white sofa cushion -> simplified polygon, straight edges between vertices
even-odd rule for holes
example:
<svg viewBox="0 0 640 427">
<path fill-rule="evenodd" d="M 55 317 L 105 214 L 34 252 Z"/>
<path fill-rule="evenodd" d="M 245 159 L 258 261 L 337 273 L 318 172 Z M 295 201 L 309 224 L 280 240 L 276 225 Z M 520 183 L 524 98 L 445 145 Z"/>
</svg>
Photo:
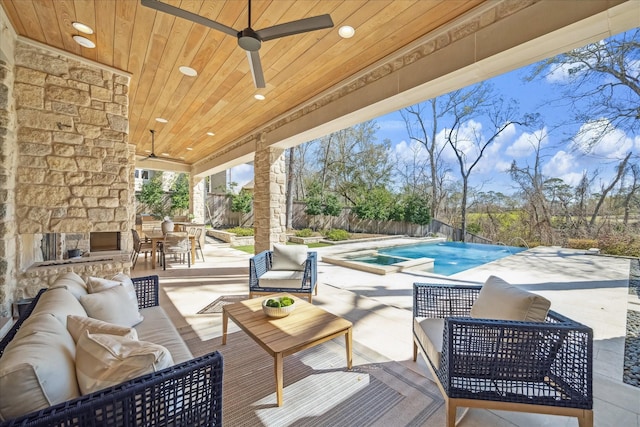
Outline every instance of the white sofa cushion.
<svg viewBox="0 0 640 427">
<path fill-rule="evenodd" d="M 193 356 L 174 325 L 162 307 L 157 306 L 142 309 L 141 312 L 144 317 L 144 321 L 135 327 L 140 340 L 148 341 L 162 346 L 168 349 L 172 356 L 174 363 L 181 363 L 192 359 Z"/>
<path fill-rule="evenodd" d="M 120 326 L 89 317 L 85 317 L 69 315 L 67 319 L 67 328 L 76 343 L 84 332 L 87 331 L 92 334 L 106 334 L 122 336 L 130 339 L 137 340 L 138 338 L 136 330 L 132 328 Z"/>
<path fill-rule="evenodd" d="M 442 352 L 444 324 L 445 319 L 441 318 L 418 318 L 414 318 L 414 330 L 419 342 L 421 343 L 426 355 L 436 369 L 439 369 Z"/>
<path fill-rule="evenodd" d="M 134 340 L 120 336 L 104 334 L 91 334 L 86 330 L 77 343 L 76 360 L 76 370 L 79 388 L 82 394 L 86 394 L 119 384 L 125 381 L 172 366 L 173 361 L 169 352 L 166 348 L 150 342 Z"/>
<path fill-rule="evenodd" d="M 122 326 L 129 327 L 135 326 L 143 320 L 143 316 L 139 313 L 137 304 L 131 298 L 129 293 L 122 284 L 113 287 L 97 293 L 91 293 L 80 298 L 80 302 L 85 309 L 88 316 L 110 323 Z"/>
<path fill-rule="evenodd" d="M 23 324 L 17 334 L 7 346 L 0 360 L 0 420 L 6 420 L 78 397 L 79 393 L 74 362 L 76 350 L 72 337 L 63 325 L 51 313 L 31 314 Z"/>
<path fill-rule="evenodd" d="M 41 313 L 52 313 L 66 329 L 67 315 L 87 316 L 87 313 L 76 297 L 65 287 L 57 287 L 59 288 L 49 289 L 42 294 L 31 316 Z"/>
<path fill-rule="evenodd" d="M 532 321 L 541 322 L 545 321 L 547 313 L 551 304 L 549 300 L 539 295 L 511 285 L 502 279 L 495 276 L 490 276 L 482 287 L 478 296 L 471 309 L 471 317 L 476 318 L 521 321 Z"/>
<path fill-rule="evenodd" d="M 302 286 L 302 281 L 304 277 L 304 271 L 292 270 L 271 270 L 259 277 L 259 287 L 268 288 L 281 288 L 300 289 Z"/>
<path fill-rule="evenodd" d="M 286 270 L 303 271 L 305 268 L 305 264 L 307 257 L 308 247 L 305 245 L 290 245 L 274 244 L 274 247 L 272 257 L 272 270 Z"/>
<path fill-rule="evenodd" d="M 50 289 L 56 289 L 54 288 L 64 287 L 70 292 L 78 299 L 83 295 L 85 295 L 88 293 L 87 286 L 85 282 L 79 275 L 74 272 L 68 272 L 58 277 L 50 287 Z"/>
</svg>

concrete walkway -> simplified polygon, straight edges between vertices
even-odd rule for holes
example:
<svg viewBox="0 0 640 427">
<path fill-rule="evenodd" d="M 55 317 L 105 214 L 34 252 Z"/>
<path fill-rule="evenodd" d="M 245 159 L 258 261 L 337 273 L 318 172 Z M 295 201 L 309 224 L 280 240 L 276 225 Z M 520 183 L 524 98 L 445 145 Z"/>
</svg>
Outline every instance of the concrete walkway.
<svg viewBox="0 0 640 427">
<path fill-rule="evenodd" d="M 412 360 L 411 309 L 412 283 L 417 282 L 450 283 L 483 283 L 492 273 L 512 283 L 541 294 L 553 301 L 551 309 L 594 328 L 594 409 L 596 426 L 640 427 L 640 389 L 622 383 L 622 374 L 628 293 L 629 259 L 584 254 L 584 252 L 553 247 L 540 247 L 448 277 L 425 273 L 405 272 L 382 276 L 319 262 L 319 292 L 313 303 L 354 323 L 354 340 L 380 353 L 382 357 L 399 361 L 429 378 L 430 374 L 421 358 L 415 364 Z M 248 262 L 250 255 L 221 244 L 207 244 L 204 249 L 206 262 L 199 261 L 190 268 L 173 262 L 166 271 L 150 269 L 150 262 L 140 259 L 133 275 L 159 274 L 163 291 L 161 303 L 171 315 L 178 327 L 191 326 L 204 340 L 221 335 L 221 315 L 196 313 L 222 295 L 248 295 Z M 577 426 L 576 419 L 562 417 L 500 411 L 470 410 L 458 426 Z M 317 249 L 320 261 L 323 255 L 376 246 L 374 242 L 335 246 Z M 380 245 L 397 245 L 399 240 L 380 241 Z"/>
</svg>

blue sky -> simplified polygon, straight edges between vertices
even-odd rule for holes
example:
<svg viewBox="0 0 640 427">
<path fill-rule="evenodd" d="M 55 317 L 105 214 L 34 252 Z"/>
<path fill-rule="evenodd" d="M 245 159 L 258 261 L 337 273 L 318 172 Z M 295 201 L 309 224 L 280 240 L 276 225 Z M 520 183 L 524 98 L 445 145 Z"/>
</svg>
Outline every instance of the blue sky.
<svg viewBox="0 0 640 427">
<path fill-rule="evenodd" d="M 500 191 L 511 195 L 516 189 L 507 171 L 514 159 L 520 167 L 533 164 L 534 155 L 533 142 L 542 141 L 542 171 L 545 176 L 561 178 L 568 184 L 575 186 L 586 170 L 590 177 L 598 173 L 591 187 L 595 191 L 614 176 L 616 166 L 629 150 L 637 154 L 640 150 L 640 137 L 626 134 L 619 130 L 605 139 L 593 149 L 587 153 L 582 142 L 572 137 L 581 126 L 556 128 L 559 123 L 569 118 L 566 107 L 550 102 L 557 99 L 562 87 L 571 77 L 567 69 L 558 69 L 545 78 L 526 83 L 523 78 L 533 66 L 529 66 L 494 78 L 490 80 L 497 92 L 502 94 L 504 98 L 513 98 L 518 102 L 520 113 L 539 113 L 542 119 L 540 127 L 533 129 L 525 129 L 512 124 L 487 150 L 484 157 L 476 167 L 470 178 L 470 185 L 481 191 Z M 378 142 L 388 138 L 392 144 L 393 155 L 405 155 L 410 152 L 410 140 L 400 113 L 395 112 L 375 119 L 379 127 L 377 134 Z M 231 171 L 232 180 L 241 186 L 253 178 L 253 168 L 249 165 L 240 165 Z M 451 180 L 459 180 L 456 160 L 451 149 L 445 149 L 444 156 L 451 168 Z M 470 121 L 463 128 L 469 130 L 483 130 L 482 123 Z M 589 124 L 583 124 L 585 130 L 589 130 Z"/>
</svg>

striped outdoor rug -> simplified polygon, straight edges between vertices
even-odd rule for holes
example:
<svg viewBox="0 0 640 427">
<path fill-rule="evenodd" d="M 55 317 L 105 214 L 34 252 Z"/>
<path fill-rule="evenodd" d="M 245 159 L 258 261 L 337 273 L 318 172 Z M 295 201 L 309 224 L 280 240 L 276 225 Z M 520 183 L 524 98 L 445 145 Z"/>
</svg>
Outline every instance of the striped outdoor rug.
<svg viewBox="0 0 640 427">
<path fill-rule="evenodd" d="M 444 425 L 443 401 L 435 384 L 398 362 L 385 360 L 383 356 L 354 342 L 354 367 L 350 371 L 346 369 L 346 356 L 343 339 L 339 338 L 284 358 L 284 403 L 282 407 L 276 407 L 275 383 L 273 359 L 242 331 L 228 335 L 227 345 L 222 346 L 220 337 L 202 342 L 194 333 L 182 334 L 195 356 L 219 349 L 224 358 L 223 413 L 224 425 L 232 427 L 241 426 L 403 426 Z"/>
</svg>

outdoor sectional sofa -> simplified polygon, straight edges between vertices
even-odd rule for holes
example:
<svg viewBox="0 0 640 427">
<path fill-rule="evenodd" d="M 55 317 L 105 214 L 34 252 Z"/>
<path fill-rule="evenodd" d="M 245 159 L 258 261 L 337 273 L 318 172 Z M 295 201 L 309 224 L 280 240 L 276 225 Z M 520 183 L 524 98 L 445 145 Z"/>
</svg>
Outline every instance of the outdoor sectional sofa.
<svg viewBox="0 0 640 427">
<path fill-rule="evenodd" d="M 222 424 L 222 357 L 218 351 L 194 358 L 158 301 L 158 276 L 132 278 L 119 274 L 122 284 L 111 288 L 113 280 L 95 279 L 95 283 L 107 287 L 92 294 L 89 279 L 86 284 L 76 273 L 68 273 L 57 279 L 49 289 L 41 291 L 0 343 L 0 426 L 183 426 L 214 426 Z M 88 316 L 114 318 L 120 322 L 109 323 Z M 138 307 L 127 311 L 132 298 L 137 298 Z M 131 329 L 125 324 L 141 320 Z"/>
</svg>

